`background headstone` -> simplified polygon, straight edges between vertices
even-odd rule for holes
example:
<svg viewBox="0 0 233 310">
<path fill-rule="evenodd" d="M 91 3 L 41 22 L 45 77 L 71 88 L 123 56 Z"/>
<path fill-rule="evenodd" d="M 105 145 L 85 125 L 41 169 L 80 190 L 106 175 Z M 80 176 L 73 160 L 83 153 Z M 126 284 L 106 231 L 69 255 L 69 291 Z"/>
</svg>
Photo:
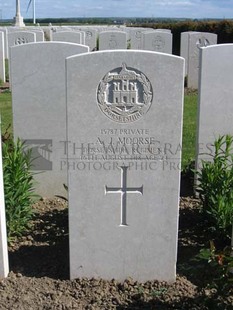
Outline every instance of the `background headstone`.
<svg viewBox="0 0 233 310">
<path fill-rule="evenodd" d="M 121 281 L 128 277 L 141 281 L 156 279 L 170 281 L 175 281 L 176 271 L 180 169 L 180 152 L 182 124 L 183 84 L 183 77 L 184 62 L 182 58 L 160 53 L 127 50 L 129 51 L 99 52 L 67 58 L 67 92 L 68 148 L 70 265 L 71 278 L 82 277 L 100 277 L 106 279 L 114 278 Z"/>
<path fill-rule="evenodd" d="M 134 29 L 131 29 L 130 32 L 130 48 L 133 49 L 139 50 L 142 49 L 143 45 L 142 38 L 142 33 L 147 29 L 143 28 L 138 28 Z"/>
<path fill-rule="evenodd" d="M 91 51 L 95 50 L 97 45 L 97 31 L 95 29 L 89 28 L 84 28 L 83 30 L 85 33 L 85 45 L 89 46 L 90 50 Z"/>
<path fill-rule="evenodd" d="M 5 58 L 7 59 L 9 58 L 8 51 L 8 29 L 5 27 L 0 27 L 0 31 L 4 33 L 4 44 L 5 54 Z"/>
<path fill-rule="evenodd" d="M 3 176 L 2 155 L 2 143 L 0 138 L 0 278 L 7 277 L 7 276 L 9 272 L 8 251 L 7 239 L 6 224 L 5 206 L 4 191 Z M 1 125 L 0 127 L 0 137 L 1 135 Z"/>
<path fill-rule="evenodd" d="M 188 32 L 183 32 L 181 33 L 180 42 L 180 56 L 184 58 L 185 60 L 185 75 L 189 74 L 188 73 L 188 65 L 189 49 L 189 33 L 190 35 L 191 31 L 186 31 Z"/>
<path fill-rule="evenodd" d="M 162 31 L 151 31 L 149 32 L 143 32 L 142 35 L 143 46 L 142 49 L 144 50 L 148 50 L 160 52 L 165 53 L 172 54 L 172 35 L 170 32 Z"/>
<path fill-rule="evenodd" d="M 181 43 L 185 45 L 185 46 L 188 44 L 188 48 L 185 48 L 181 47 L 181 50 L 184 55 L 182 53 L 181 56 L 187 57 L 186 66 L 187 64 L 187 86 L 190 88 L 198 89 L 198 84 L 199 66 L 200 66 L 199 62 L 199 58 L 200 48 L 203 47 L 217 44 L 217 35 L 212 33 L 202 32 L 188 32 L 188 34 L 183 36 Z M 188 54 L 187 56 L 187 52 L 188 50 Z M 188 40 L 188 43 L 187 42 L 186 40 Z"/>
<path fill-rule="evenodd" d="M 54 32 L 52 35 L 52 41 L 69 42 L 78 44 L 82 44 L 82 39 L 81 34 L 80 32 L 68 31 L 57 31 L 59 32 Z"/>
<path fill-rule="evenodd" d="M 66 141 L 66 127 L 65 72 L 65 59 L 69 56 L 90 51 L 87 47 L 70 43 L 52 42 L 45 42 L 43 43 L 35 43 L 14 47 L 11 50 L 10 66 L 11 72 L 13 117 L 14 139 L 18 137 L 27 141 L 28 146 L 33 148 L 34 164 L 34 169 L 36 182 L 36 192 L 43 196 L 51 197 L 55 195 L 67 195 L 63 185 L 67 183 L 67 174 L 66 169 L 61 166 L 65 155 L 62 141 Z"/>
<path fill-rule="evenodd" d="M 4 33 L 0 31 L 0 79 L 4 82 L 6 81 L 5 72 L 5 56 L 4 39 Z"/>
<path fill-rule="evenodd" d="M 233 134 L 233 106 L 232 102 L 233 94 L 233 44 L 223 44 L 202 48 L 201 51 L 201 64 L 200 77 L 198 123 L 196 154 L 196 168 L 200 167 L 201 159 L 205 159 L 210 160 L 212 156 L 208 156 L 213 152 L 213 147 L 210 147 L 220 135 Z"/>
<path fill-rule="evenodd" d="M 31 31 L 35 33 L 36 35 L 36 42 L 41 42 L 45 41 L 44 36 L 44 32 L 42 30 L 38 30 L 32 29 Z"/>
<path fill-rule="evenodd" d="M 160 30 L 163 32 L 172 32 L 164 28 L 165 31 L 162 30 L 162 29 L 144 28 L 133 28 L 129 27 L 131 28 L 126 28 L 125 31 L 127 31 L 129 34 L 130 45 L 130 49 L 139 49 L 139 50 L 143 49 L 143 38 L 142 34 L 145 32 L 153 32 L 160 31 Z"/>
<path fill-rule="evenodd" d="M 164 29 L 166 28 L 162 29 L 164 28 L 159 29 L 161 28 L 157 28 L 153 30 L 161 32 L 171 33 L 171 30 L 169 29 Z"/>
<path fill-rule="evenodd" d="M 33 32 L 23 31 L 20 31 L 16 32 L 9 32 L 8 35 L 8 54 L 11 47 L 25 44 L 29 43 L 36 42 L 36 34 Z"/>
<path fill-rule="evenodd" d="M 101 32 L 99 35 L 99 50 L 109 50 L 126 49 L 127 47 L 127 35 L 125 32 L 117 31 L 104 31 L 106 32 Z"/>
</svg>

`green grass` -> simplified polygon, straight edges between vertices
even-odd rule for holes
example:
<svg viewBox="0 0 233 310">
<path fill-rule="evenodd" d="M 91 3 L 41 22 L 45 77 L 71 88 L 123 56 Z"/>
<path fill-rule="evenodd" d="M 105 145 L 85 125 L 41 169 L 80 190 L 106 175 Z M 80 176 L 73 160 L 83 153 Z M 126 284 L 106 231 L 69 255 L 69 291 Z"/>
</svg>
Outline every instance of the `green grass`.
<svg viewBox="0 0 233 310">
<path fill-rule="evenodd" d="M 190 95 L 185 95 L 184 104 L 184 109 L 183 130 L 183 144 L 182 151 L 183 149 L 182 160 L 182 169 L 183 169 L 190 164 L 190 162 L 194 161 L 195 157 L 195 152 L 196 134 L 197 112 L 197 95 L 195 94 L 188 94 Z"/>
<path fill-rule="evenodd" d="M 1 123 L 1 130 L 2 134 L 6 133 L 7 128 L 9 133 L 12 133 L 12 111 L 11 98 L 11 94 L 10 92 L 6 92 L 4 93 L 0 93 L 0 105 Z"/>
<path fill-rule="evenodd" d="M 183 170 L 189 163 L 195 159 L 195 150 L 196 128 L 197 102 L 197 94 L 191 94 L 185 95 L 184 106 L 184 110 L 183 133 L 183 146 L 182 165 Z M 0 112 L 2 116 L 2 133 L 4 133 L 10 124 L 9 132 L 12 133 L 12 120 L 11 97 L 11 93 L 0 93 Z"/>
</svg>

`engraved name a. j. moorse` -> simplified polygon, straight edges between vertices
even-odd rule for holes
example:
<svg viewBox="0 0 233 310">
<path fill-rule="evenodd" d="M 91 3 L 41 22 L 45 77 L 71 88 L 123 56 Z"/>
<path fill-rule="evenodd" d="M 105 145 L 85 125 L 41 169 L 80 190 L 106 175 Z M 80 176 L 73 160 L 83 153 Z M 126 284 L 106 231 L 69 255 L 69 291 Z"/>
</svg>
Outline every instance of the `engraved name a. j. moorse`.
<svg viewBox="0 0 233 310">
<path fill-rule="evenodd" d="M 151 105 L 153 97 L 153 92 L 151 84 L 148 78 L 143 73 L 136 69 L 127 67 L 126 64 L 122 64 L 122 67 L 116 68 L 105 75 L 98 85 L 97 94 L 97 101 L 100 109 L 110 120 L 120 123 L 128 123 L 136 121 L 145 115 L 148 111 Z"/>
</svg>

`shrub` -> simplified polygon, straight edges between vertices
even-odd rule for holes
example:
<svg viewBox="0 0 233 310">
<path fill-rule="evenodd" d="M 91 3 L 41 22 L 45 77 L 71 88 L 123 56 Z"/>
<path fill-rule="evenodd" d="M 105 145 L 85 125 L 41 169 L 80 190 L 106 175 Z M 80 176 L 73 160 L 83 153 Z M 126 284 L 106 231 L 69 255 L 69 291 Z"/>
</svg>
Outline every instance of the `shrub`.
<svg viewBox="0 0 233 310">
<path fill-rule="evenodd" d="M 3 169 L 4 187 L 6 211 L 7 230 L 8 234 L 8 240 L 11 241 L 17 236 L 21 236 L 28 228 L 33 215 L 33 211 L 31 206 L 33 201 L 36 197 L 34 193 L 33 181 L 33 177 L 30 171 L 31 163 L 31 150 L 26 150 L 23 144 L 19 139 L 15 144 L 12 140 L 8 140 L 3 143 Z"/>
<path fill-rule="evenodd" d="M 214 144 L 215 150 L 212 161 L 202 161 L 202 167 L 201 171 L 197 172 L 197 176 L 198 186 L 197 191 L 199 194 L 202 202 L 203 212 L 208 218 L 209 222 L 213 229 L 229 235 L 233 221 L 233 167 L 232 163 L 233 157 L 233 137 L 229 135 L 218 137 Z"/>
<path fill-rule="evenodd" d="M 230 247 L 226 247 L 221 251 L 217 251 L 213 242 L 214 241 L 210 241 L 210 248 L 206 248 L 202 249 L 198 255 L 196 256 L 196 260 L 206 262 L 208 263 L 207 267 L 212 278 L 212 280 L 209 284 L 210 286 L 215 288 L 221 291 L 228 291 L 229 287 L 233 282 L 233 260 L 232 251 Z"/>
</svg>

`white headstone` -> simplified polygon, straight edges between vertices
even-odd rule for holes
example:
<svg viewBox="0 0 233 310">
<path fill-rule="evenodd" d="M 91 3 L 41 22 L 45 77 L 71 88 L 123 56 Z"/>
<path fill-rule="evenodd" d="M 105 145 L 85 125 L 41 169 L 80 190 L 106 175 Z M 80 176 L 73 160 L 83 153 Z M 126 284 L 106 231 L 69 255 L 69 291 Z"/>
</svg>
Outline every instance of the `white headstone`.
<svg viewBox="0 0 233 310">
<path fill-rule="evenodd" d="M 91 51 L 95 50 L 97 46 L 97 31 L 95 29 L 89 28 L 85 28 L 83 29 L 85 33 L 85 43 L 88 47 L 89 45 L 90 51 Z"/>
<path fill-rule="evenodd" d="M 11 55 L 10 64 L 11 72 L 13 116 L 14 137 L 26 140 L 29 147 L 33 147 L 34 167 L 35 172 L 43 172 L 35 174 L 37 193 L 43 196 L 51 197 L 55 195 L 67 195 L 62 184 L 67 184 L 67 171 L 61 167 L 62 157 L 64 158 L 63 145 L 60 141 L 66 140 L 65 74 L 65 61 L 66 57 L 76 54 L 88 52 L 88 48 L 78 44 L 54 42 L 39 43 L 27 44 L 11 48 Z"/>
<path fill-rule="evenodd" d="M 101 32 L 99 35 L 99 50 L 109 50 L 126 49 L 127 47 L 127 35 L 125 32 L 117 31 L 104 31 L 106 32 Z"/>
<path fill-rule="evenodd" d="M 185 54 L 181 54 L 182 57 L 188 57 L 186 61 L 187 65 L 187 87 L 197 89 L 198 87 L 199 62 L 199 56 L 200 48 L 203 47 L 217 44 L 217 35 L 212 33 L 200 32 L 188 32 L 188 35 L 184 35 L 181 42 L 182 44 L 186 45 L 188 44 L 188 48 L 185 48 L 181 47 L 181 51 Z M 188 52 L 188 56 L 187 55 L 187 50 Z M 188 40 L 188 43 L 187 42 L 186 40 Z"/>
<path fill-rule="evenodd" d="M 36 34 L 36 42 L 43 42 L 44 40 L 44 32 L 40 30 L 31 29 L 33 30 L 30 30 Z"/>
<path fill-rule="evenodd" d="M 4 45 L 5 53 L 5 57 L 6 59 L 10 58 L 8 56 L 8 29 L 6 27 L 2 27 L 1 26 L 0 31 L 4 33 Z"/>
<path fill-rule="evenodd" d="M 147 30 L 144 28 L 137 28 L 135 29 L 130 30 L 130 48 L 133 49 L 139 50 L 142 49 L 143 46 L 142 35 L 143 32 Z"/>
<path fill-rule="evenodd" d="M 211 146 L 219 136 L 228 134 L 233 135 L 233 106 L 232 102 L 233 94 L 233 44 L 222 44 L 203 48 L 201 50 L 201 64 L 200 75 L 199 98 L 199 112 L 196 153 L 196 169 L 200 166 L 201 159 L 205 159 L 210 160 L 211 158 L 208 154 L 214 151 Z"/>
<path fill-rule="evenodd" d="M 82 44 L 82 39 L 81 34 L 80 32 L 68 31 L 60 31 L 58 32 L 54 32 L 52 35 L 52 41 L 69 42 L 78 44 Z"/>
<path fill-rule="evenodd" d="M 156 28 L 155 30 L 154 28 L 154 31 L 163 32 L 171 33 L 171 30 L 169 29 L 165 29 L 161 28 L 160 30 L 160 28 Z"/>
<path fill-rule="evenodd" d="M 4 39 L 4 33 L 0 31 L 0 79 L 4 82 L 6 81 L 5 74 L 5 56 Z"/>
<path fill-rule="evenodd" d="M 9 54 L 9 49 L 14 46 L 21 45 L 29 43 L 36 42 L 36 35 L 34 32 L 24 31 L 19 31 L 17 32 L 9 32 L 8 35 L 8 52 Z"/>
<path fill-rule="evenodd" d="M 156 279 L 170 281 L 175 281 L 177 247 L 180 168 L 180 149 L 182 125 L 183 81 L 184 59 L 160 53 L 127 50 L 99 52 L 67 58 L 67 93 L 68 147 L 69 189 L 70 269 L 72 279 L 78 277 L 100 277 L 106 279 L 114 278 L 121 281 L 128 277 L 141 281 Z"/>
<path fill-rule="evenodd" d="M 190 35 L 191 31 L 186 31 L 188 32 L 183 32 L 181 33 L 180 42 L 180 56 L 184 58 L 185 60 L 185 75 L 189 74 L 188 73 L 188 66 L 189 50 L 189 33 Z M 196 31 L 195 33 L 197 33 Z"/>
<path fill-rule="evenodd" d="M 4 191 L 3 176 L 2 155 L 2 143 L 0 138 L 0 278 L 7 277 L 7 276 L 9 272 L 8 251 L 7 240 L 6 223 L 5 206 Z M 1 128 L 0 130 L 0 137 L 1 135 Z"/>
<path fill-rule="evenodd" d="M 151 32 L 146 32 L 142 33 L 142 37 L 143 43 L 142 49 L 147 50 L 155 51 L 165 53 L 172 54 L 172 35 L 170 32 L 160 31 L 149 31 Z"/>
</svg>

